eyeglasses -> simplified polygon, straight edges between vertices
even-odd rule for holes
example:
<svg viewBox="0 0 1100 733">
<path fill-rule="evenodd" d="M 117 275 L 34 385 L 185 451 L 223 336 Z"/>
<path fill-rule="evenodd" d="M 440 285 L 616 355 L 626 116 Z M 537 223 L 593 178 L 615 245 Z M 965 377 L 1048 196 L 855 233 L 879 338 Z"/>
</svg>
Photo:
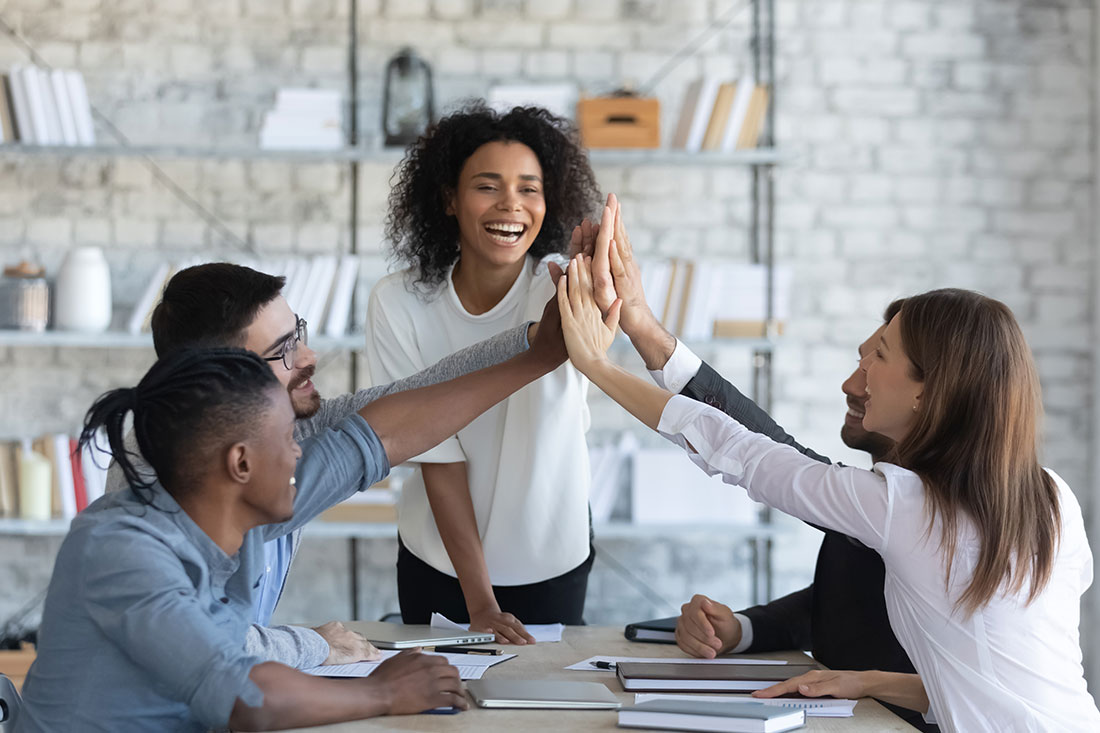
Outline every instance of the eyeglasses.
<svg viewBox="0 0 1100 733">
<path fill-rule="evenodd" d="M 308 337 L 307 322 L 295 315 L 296 321 L 295 330 L 293 334 L 289 336 L 283 344 L 278 354 L 270 357 L 262 357 L 264 361 L 272 362 L 281 360 L 284 366 L 288 371 L 293 369 L 297 350 L 300 344 L 304 345 L 308 343 Z"/>
</svg>

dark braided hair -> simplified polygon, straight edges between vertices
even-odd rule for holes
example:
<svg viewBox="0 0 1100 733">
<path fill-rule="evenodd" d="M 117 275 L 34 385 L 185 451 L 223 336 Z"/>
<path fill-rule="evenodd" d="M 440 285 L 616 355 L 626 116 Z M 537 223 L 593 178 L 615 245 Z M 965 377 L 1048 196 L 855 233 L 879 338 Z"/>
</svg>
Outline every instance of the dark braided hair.
<svg viewBox="0 0 1100 733">
<path fill-rule="evenodd" d="M 206 459 L 210 451 L 256 429 L 268 406 L 273 387 L 286 394 L 269 366 L 257 354 L 237 348 L 175 350 L 158 360 L 135 387 L 115 389 L 100 396 L 87 413 L 79 440 L 80 449 L 90 444 L 103 451 L 96 443 L 97 431 L 105 431 L 110 450 L 134 493 L 143 504 L 152 505 L 150 491 L 155 481 L 140 474 L 124 444 L 124 425 L 127 414 L 133 412 L 133 430 L 141 455 L 153 469 L 162 486 L 174 496 L 194 485 L 209 465 Z"/>
<path fill-rule="evenodd" d="M 599 190 L 586 153 L 572 124 L 539 107 L 516 107 L 505 113 L 496 112 L 479 100 L 440 120 L 411 146 L 394 174 L 396 179 L 389 197 L 389 211 L 386 221 L 386 236 L 398 261 L 417 270 L 416 283 L 429 288 L 441 282 L 447 270 L 459 258 L 459 229 L 456 217 L 446 214 L 448 196 L 456 190 L 463 165 L 478 148 L 490 142 L 519 142 L 533 150 L 542 168 L 546 215 L 540 230 L 528 253 L 539 260 L 547 254 L 567 252 L 572 228 L 597 209 L 600 199 Z"/>
</svg>

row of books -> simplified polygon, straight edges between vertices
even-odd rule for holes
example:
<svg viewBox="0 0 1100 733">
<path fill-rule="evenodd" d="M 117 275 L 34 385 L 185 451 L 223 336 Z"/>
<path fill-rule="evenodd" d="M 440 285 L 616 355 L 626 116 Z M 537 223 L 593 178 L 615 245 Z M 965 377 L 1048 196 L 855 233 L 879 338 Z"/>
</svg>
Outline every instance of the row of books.
<svg viewBox="0 0 1100 733">
<path fill-rule="evenodd" d="M 83 75 L 79 71 L 59 69 L 48 70 L 30 65 L 14 65 L 7 74 L 0 75 L 0 143 L 20 143 L 33 145 L 86 146 L 95 145 L 95 135 L 90 104 Z"/>
<path fill-rule="evenodd" d="M 686 340 L 708 340 L 712 338 L 757 338 L 767 335 L 767 285 L 768 269 L 765 265 L 722 261 L 672 259 L 664 261 L 648 261 L 641 264 L 642 283 L 650 308 L 668 330 Z M 787 268 L 776 266 L 773 270 L 772 319 L 781 323 L 788 317 L 789 309 L 791 273 Z"/>
<path fill-rule="evenodd" d="M 65 434 L 48 434 L 33 440 L 11 441 L 0 442 L 0 517 L 42 520 L 53 518 L 69 519 L 104 494 L 109 456 L 89 448 L 78 452 L 76 440 Z"/>
<path fill-rule="evenodd" d="M 283 294 L 293 311 L 310 324 L 311 333 L 337 338 L 346 335 L 351 323 L 351 305 L 359 271 L 359 258 L 353 255 L 321 255 L 310 258 L 300 257 L 260 261 L 249 260 L 238 263 L 263 272 L 286 277 Z M 128 332 L 137 334 L 149 331 L 152 312 L 160 301 L 167 282 L 179 270 L 198 264 L 198 259 L 174 264 L 163 263 L 152 276 L 137 303 L 128 324 Z"/>
<path fill-rule="evenodd" d="M 738 150 L 755 148 L 764 125 L 769 101 L 768 87 L 757 85 L 752 75 L 747 74 L 737 81 L 725 81 L 709 76 L 696 79 L 687 88 L 678 123 L 671 142 L 671 147 L 695 152 L 702 151 L 732 152 Z"/>
</svg>

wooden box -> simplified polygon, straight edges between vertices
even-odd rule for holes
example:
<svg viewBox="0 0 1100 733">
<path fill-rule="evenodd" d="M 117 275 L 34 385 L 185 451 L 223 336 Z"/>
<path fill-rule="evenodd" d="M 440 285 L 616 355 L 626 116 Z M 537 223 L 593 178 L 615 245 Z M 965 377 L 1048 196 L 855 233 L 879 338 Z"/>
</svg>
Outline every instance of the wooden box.
<svg viewBox="0 0 1100 733">
<path fill-rule="evenodd" d="M 655 98 L 619 97 L 582 98 L 577 104 L 577 120 L 583 144 L 589 148 L 657 148 L 660 144 L 660 133 L 659 124 L 660 112 L 659 101 Z"/>
</svg>

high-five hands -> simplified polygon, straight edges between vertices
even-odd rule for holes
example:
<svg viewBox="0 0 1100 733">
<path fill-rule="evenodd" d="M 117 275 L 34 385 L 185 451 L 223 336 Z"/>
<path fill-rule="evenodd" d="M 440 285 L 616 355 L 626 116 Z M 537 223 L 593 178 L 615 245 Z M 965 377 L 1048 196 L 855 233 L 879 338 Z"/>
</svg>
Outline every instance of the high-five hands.
<svg viewBox="0 0 1100 733">
<path fill-rule="evenodd" d="M 591 260 L 586 260 L 583 255 L 578 255 L 571 260 L 565 277 L 560 278 L 557 284 L 558 302 L 566 346 L 571 360 L 577 369 L 589 376 L 592 369 L 607 359 L 606 354 L 617 332 L 622 300 L 614 299 L 605 317 L 595 300 L 591 274 Z"/>
</svg>

